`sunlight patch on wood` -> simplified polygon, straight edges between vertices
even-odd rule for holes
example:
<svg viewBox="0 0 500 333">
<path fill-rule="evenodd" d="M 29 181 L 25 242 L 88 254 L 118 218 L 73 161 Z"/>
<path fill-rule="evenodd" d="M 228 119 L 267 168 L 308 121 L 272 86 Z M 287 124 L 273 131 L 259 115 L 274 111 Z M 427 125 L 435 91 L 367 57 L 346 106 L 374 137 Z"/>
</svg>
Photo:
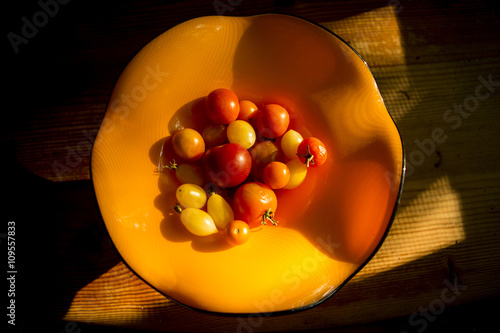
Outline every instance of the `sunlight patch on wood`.
<svg viewBox="0 0 500 333">
<path fill-rule="evenodd" d="M 465 240 L 466 236 L 463 224 L 462 208 L 460 195 L 452 186 L 448 177 L 444 176 L 434 181 L 428 188 L 420 193 L 409 205 L 401 207 L 389 233 L 383 245 L 374 258 L 366 267 L 362 274 L 365 278 L 414 261 Z"/>
</svg>

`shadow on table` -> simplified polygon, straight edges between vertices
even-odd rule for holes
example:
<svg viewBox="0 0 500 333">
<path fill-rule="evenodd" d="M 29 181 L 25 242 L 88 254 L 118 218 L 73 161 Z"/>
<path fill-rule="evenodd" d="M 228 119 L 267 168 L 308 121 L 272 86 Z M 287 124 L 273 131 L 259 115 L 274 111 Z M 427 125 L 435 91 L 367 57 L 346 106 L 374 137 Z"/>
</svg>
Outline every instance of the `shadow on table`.
<svg viewBox="0 0 500 333">
<path fill-rule="evenodd" d="M 71 304 L 74 297 L 78 291 L 117 264 L 121 260 L 107 238 L 99 213 L 91 181 L 53 182 L 45 180 L 30 173 L 19 166 L 12 165 L 6 169 L 6 187 L 9 192 L 5 200 L 9 221 L 15 221 L 15 240 L 16 256 L 15 260 L 16 280 L 16 317 L 18 327 L 27 326 L 42 332 L 46 322 L 63 318 Z"/>
</svg>

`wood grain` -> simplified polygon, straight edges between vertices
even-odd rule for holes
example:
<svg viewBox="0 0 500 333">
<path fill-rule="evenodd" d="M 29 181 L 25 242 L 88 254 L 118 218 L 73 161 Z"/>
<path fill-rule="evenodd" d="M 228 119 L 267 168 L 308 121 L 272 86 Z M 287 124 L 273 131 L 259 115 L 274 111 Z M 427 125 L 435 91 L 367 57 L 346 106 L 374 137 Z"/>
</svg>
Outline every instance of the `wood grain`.
<svg viewBox="0 0 500 333">
<path fill-rule="evenodd" d="M 161 32 L 192 17 L 216 14 L 212 1 L 140 2 L 70 4 L 61 7 L 59 14 L 11 59 L 9 95 L 14 102 L 3 126 L 2 144 L 6 149 L 8 163 L 3 163 L 8 192 L 6 219 L 18 221 L 19 259 L 24 273 L 19 285 L 30 305 L 23 305 L 25 330 L 41 326 L 42 318 L 175 332 L 296 331 L 364 324 L 401 317 L 396 331 L 416 331 L 423 326 L 424 311 L 435 317 L 442 316 L 441 304 L 447 309 L 500 296 L 498 277 L 500 273 L 500 142 L 499 138 L 500 68 L 499 14 L 488 1 L 453 1 L 439 2 L 423 1 L 334 1 L 242 1 L 226 15 L 252 15 L 267 12 L 288 13 L 312 20 L 335 32 L 361 54 L 372 70 L 387 106 L 403 136 L 408 161 L 407 178 L 397 215 L 387 239 L 372 261 L 333 297 L 312 309 L 290 315 L 268 316 L 223 316 L 195 311 L 174 303 L 158 293 L 127 268 L 107 239 L 94 198 L 89 172 L 89 153 L 115 80 L 127 63 L 142 46 Z M 9 29 L 19 31 L 21 17 L 38 10 L 35 4 L 13 9 Z M 445 119 L 446 112 L 460 107 L 463 114 L 452 122 Z M 435 129 L 442 129 L 441 142 L 432 141 Z M 489 96 L 478 100 L 477 90 Z M 488 89 L 483 80 L 492 82 Z"/>
</svg>

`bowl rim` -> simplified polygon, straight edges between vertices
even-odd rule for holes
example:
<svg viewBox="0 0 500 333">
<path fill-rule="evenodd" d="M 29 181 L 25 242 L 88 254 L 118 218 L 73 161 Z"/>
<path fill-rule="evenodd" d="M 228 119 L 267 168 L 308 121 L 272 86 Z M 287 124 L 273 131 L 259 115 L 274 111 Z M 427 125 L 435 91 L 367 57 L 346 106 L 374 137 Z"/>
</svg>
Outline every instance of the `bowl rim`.
<svg viewBox="0 0 500 333">
<path fill-rule="evenodd" d="M 175 303 L 183 307 L 200 313 L 216 315 L 224 317 L 240 317 L 258 314 L 265 317 L 294 314 L 315 307 L 329 299 L 341 289 L 369 263 L 379 250 L 388 235 L 394 221 L 400 202 L 404 186 L 406 171 L 406 152 L 400 129 L 386 106 L 384 99 L 380 91 L 379 92 L 380 98 L 398 134 L 401 145 L 401 175 L 399 181 L 399 187 L 393 209 L 385 230 L 376 246 L 369 256 L 341 283 L 320 299 L 312 303 L 295 308 L 268 312 L 221 312 L 197 308 L 183 303 L 161 291 L 136 272 L 124 259 L 112 239 L 98 203 L 95 185 L 92 173 L 92 153 L 94 149 L 95 139 L 92 145 L 89 160 L 89 179 L 91 183 L 93 191 L 93 197 L 97 208 L 99 219 L 106 237 L 120 260 L 134 275 L 160 294 Z M 278 16 L 287 17 L 303 21 L 309 23 L 333 36 L 350 49 L 363 63 L 375 80 L 372 70 L 359 52 L 336 33 L 317 22 L 311 20 L 294 14 L 274 13 L 263 13 L 261 14 L 238 16 L 226 16 L 233 18 L 250 18 L 264 16 Z M 160 35 L 177 26 L 193 20 L 214 17 L 218 15 L 209 15 L 196 17 L 186 20 L 172 26 L 147 42 L 143 47 Z M 98 134 L 101 128 L 110 100 L 108 100 L 100 123 L 96 134 Z M 115 81 L 114 88 L 123 70 L 119 74 Z M 129 59 L 129 63 L 140 50 L 140 49 Z"/>
</svg>

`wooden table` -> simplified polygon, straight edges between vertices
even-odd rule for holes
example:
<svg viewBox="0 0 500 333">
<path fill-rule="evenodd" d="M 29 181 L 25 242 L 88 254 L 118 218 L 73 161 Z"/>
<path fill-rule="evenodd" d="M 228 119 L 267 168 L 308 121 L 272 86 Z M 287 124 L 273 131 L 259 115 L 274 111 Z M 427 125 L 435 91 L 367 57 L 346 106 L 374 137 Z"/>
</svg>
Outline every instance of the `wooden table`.
<svg viewBox="0 0 500 333">
<path fill-rule="evenodd" d="M 1 223 L 15 222 L 15 295 L 5 301 L 15 300 L 16 326 L 26 332 L 84 332 L 98 330 L 92 324 L 124 328 L 136 328 L 176 332 L 242 332 L 312 330 L 368 331 L 421 332 L 439 328 L 483 328 L 488 318 L 488 301 L 500 296 L 500 139 L 500 14 L 489 1 L 362 1 L 259 1 L 241 0 L 172 1 L 168 4 L 152 0 L 137 2 L 60 1 L 8 5 L 7 31 L 7 92 L 3 98 L 9 102 L 3 110 L 2 132 L 4 195 Z M 319 23 L 335 32 L 360 52 L 371 67 L 387 106 L 402 134 L 406 149 L 408 167 L 404 190 L 396 218 L 385 242 L 371 262 L 336 295 L 314 308 L 290 315 L 223 316 L 198 312 L 179 305 L 160 295 L 128 269 L 105 236 L 89 175 L 89 158 L 91 146 L 117 76 L 139 49 L 158 34 L 190 18 L 216 14 L 242 16 L 269 12 L 293 14 Z M 2 244 L 8 243 L 6 234 L 2 234 Z"/>
</svg>

